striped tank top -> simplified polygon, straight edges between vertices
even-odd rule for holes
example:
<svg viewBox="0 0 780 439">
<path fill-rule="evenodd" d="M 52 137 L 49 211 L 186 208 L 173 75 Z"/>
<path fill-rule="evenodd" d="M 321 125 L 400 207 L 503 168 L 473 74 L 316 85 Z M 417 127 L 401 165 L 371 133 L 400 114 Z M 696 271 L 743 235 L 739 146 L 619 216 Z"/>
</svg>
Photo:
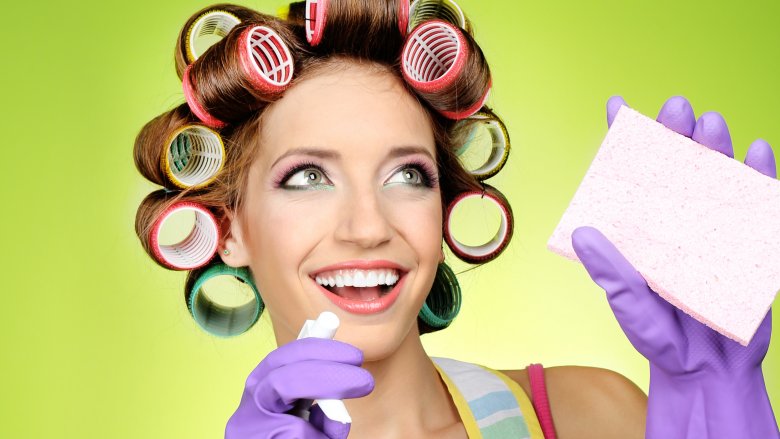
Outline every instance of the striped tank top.
<svg viewBox="0 0 780 439">
<path fill-rule="evenodd" d="M 547 401 L 541 365 L 533 365 L 528 368 L 534 400 L 533 404 L 522 388 L 513 380 L 500 372 L 481 366 L 444 358 L 431 358 L 451 396 L 468 435 L 469 439 L 503 439 L 507 438 L 520 439 L 554 439 L 555 435 Z"/>
</svg>

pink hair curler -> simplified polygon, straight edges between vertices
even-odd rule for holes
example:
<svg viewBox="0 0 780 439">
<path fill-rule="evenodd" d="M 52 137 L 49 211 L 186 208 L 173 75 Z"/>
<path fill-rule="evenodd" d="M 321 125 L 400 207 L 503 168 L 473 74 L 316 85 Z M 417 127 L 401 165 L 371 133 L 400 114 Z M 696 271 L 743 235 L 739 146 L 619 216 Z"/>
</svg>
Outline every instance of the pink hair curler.
<svg viewBox="0 0 780 439">
<path fill-rule="evenodd" d="M 292 56 L 289 49 L 280 36 L 273 30 L 266 26 L 254 26 L 243 31 L 240 39 L 239 50 L 239 55 L 244 72 L 252 85 L 259 91 L 270 94 L 280 92 L 288 86 L 293 76 L 294 68 Z"/>
<path fill-rule="evenodd" d="M 492 85 L 492 80 L 488 85 L 488 86 L 482 98 L 471 106 L 460 111 L 439 110 L 440 114 L 441 114 L 449 119 L 456 120 L 460 120 L 471 116 L 478 112 L 482 108 L 483 108 L 489 96 Z"/>
<path fill-rule="evenodd" d="M 462 71 L 467 56 L 465 40 L 461 32 L 450 24 L 440 20 L 433 20 L 424 23 L 416 28 L 408 37 L 402 53 L 402 73 L 409 84 L 417 90 L 424 93 L 432 93 L 439 92 L 454 85 L 456 79 Z"/>
<path fill-rule="evenodd" d="M 205 187 L 213 181 L 222 168 L 225 160 L 225 151 L 223 142 L 219 134 L 205 126 L 195 125 L 188 125 L 178 129 L 171 135 L 161 156 L 161 169 L 171 183 L 181 189 Z"/>
<path fill-rule="evenodd" d="M 215 217 L 207 208 L 199 204 L 185 201 L 175 203 L 163 212 L 153 224 L 149 237 L 152 251 L 156 260 L 165 267 L 175 270 L 190 270 L 203 266 L 208 263 L 216 252 L 219 239 L 219 228 Z M 175 214 L 185 211 L 195 211 L 195 222 L 192 231 L 181 242 L 170 245 L 162 245 L 159 241 L 159 236 L 162 226 Z"/>
<path fill-rule="evenodd" d="M 226 127 L 226 123 L 210 115 L 200 104 L 197 100 L 194 93 L 193 86 L 190 80 L 190 76 L 191 64 L 185 70 L 182 79 L 182 85 L 185 99 L 192 113 L 202 122 L 210 128 L 219 129 Z"/>
<path fill-rule="evenodd" d="M 196 19 L 189 28 L 185 39 L 186 53 L 188 63 L 192 63 L 211 46 L 227 35 L 234 27 L 240 23 L 240 19 L 231 13 L 218 9 L 214 9 L 206 12 Z"/>
<path fill-rule="evenodd" d="M 451 119 L 463 119 L 473 114 L 483 106 L 490 90 L 489 72 L 483 78 L 486 82 L 484 92 L 477 97 L 461 97 L 469 95 L 474 96 L 474 92 L 466 92 L 474 89 L 474 78 L 466 78 L 471 74 L 464 71 L 469 56 L 482 56 L 478 53 L 473 53 L 469 45 L 474 43 L 467 40 L 462 31 L 450 23 L 440 20 L 429 20 L 417 26 L 407 38 L 401 57 L 402 74 L 407 83 L 444 116 Z M 452 103 L 444 103 L 441 98 L 450 95 Z M 461 101 L 467 99 L 466 103 Z"/>
<path fill-rule="evenodd" d="M 307 0 L 305 7 L 305 31 L 307 40 L 312 47 L 316 47 L 321 41 L 326 21 L 326 13 L 328 6 L 329 0 Z"/>
<path fill-rule="evenodd" d="M 399 8 L 398 13 L 398 24 L 400 33 L 405 38 L 409 31 L 410 4 L 410 0 L 398 0 L 398 4 Z"/>
<path fill-rule="evenodd" d="M 474 191 L 462 193 L 451 202 L 447 209 L 444 227 L 444 239 L 454 254 L 463 261 L 474 264 L 487 262 L 495 258 L 504 251 L 512 237 L 514 221 L 511 208 L 507 200 L 498 190 L 491 186 L 484 184 L 484 191 Z M 453 237 L 451 224 L 452 214 L 457 205 L 470 198 L 480 198 L 490 202 L 498 208 L 501 215 L 501 221 L 496 235 L 488 242 L 482 245 L 476 246 L 465 245 Z"/>
</svg>

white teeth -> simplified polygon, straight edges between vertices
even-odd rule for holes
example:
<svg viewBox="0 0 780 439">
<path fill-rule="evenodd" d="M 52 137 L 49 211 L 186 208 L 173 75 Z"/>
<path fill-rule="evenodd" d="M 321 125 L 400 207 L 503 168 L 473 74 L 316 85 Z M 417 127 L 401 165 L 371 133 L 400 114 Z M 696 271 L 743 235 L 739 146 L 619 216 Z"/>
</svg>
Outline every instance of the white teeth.
<svg viewBox="0 0 780 439">
<path fill-rule="evenodd" d="M 332 272 L 322 273 L 315 276 L 315 281 L 320 285 L 331 287 L 337 286 L 338 287 L 348 286 L 361 287 L 372 287 L 380 285 L 384 285 L 393 286 L 401 276 L 396 270 L 392 269 L 362 270 L 351 270 L 337 270 Z"/>
</svg>

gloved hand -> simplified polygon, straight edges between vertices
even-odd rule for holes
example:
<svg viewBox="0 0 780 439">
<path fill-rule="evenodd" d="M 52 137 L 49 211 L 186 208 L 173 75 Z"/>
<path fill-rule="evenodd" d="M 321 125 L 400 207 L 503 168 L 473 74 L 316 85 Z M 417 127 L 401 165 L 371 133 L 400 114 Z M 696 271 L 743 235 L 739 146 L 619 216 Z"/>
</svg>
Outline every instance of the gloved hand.
<svg viewBox="0 0 780 439">
<path fill-rule="evenodd" d="M 239 407 L 226 424 L 225 439 L 264 439 L 268 438 L 289 439 L 345 439 L 349 433 L 350 425 L 328 419 L 316 405 L 312 407 L 309 421 L 288 413 L 299 400 L 324 399 L 340 399 L 361 397 L 370 393 L 374 386 L 373 378 L 368 371 L 359 367 L 363 360 L 362 352 L 353 346 L 333 340 L 313 338 L 304 338 L 284 345 L 269 353 L 249 375 Z"/>
<path fill-rule="evenodd" d="M 573 247 L 592 279 L 606 291 L 609 303 L 619 323 L 633 345 L 650 363 L 650 381 L 646 437 L 659 439 L 692 438 L 746 438 L 767 439 L 780 437 L 765 386 L 761 365 L 768 349 L 771 331 L 771 310 L 766 316 L 750 344 L 744 347 L 712 330 L 671 305 L 651 290 L 640 274 L 599 231 L 591 227 L 583 227 L 575 230 L 572 236 Z M 698 142 L 733 158 L 732 142 L 725 121 L 718 113 L 705 113 L 696 121 L 690 104 L 683 97 L 673 97 L 665 103 L 656 119 L 669 128 Z M 745 160 L 746 165 L 772 178 L 776 177 L 774 156 L 770 146 L 764 140 L 756 140 L 750 147 Z M 607 104 L 607 118 L 610 125 L 623 101 L 621 97 L 612 97 Z"/>
</svg>

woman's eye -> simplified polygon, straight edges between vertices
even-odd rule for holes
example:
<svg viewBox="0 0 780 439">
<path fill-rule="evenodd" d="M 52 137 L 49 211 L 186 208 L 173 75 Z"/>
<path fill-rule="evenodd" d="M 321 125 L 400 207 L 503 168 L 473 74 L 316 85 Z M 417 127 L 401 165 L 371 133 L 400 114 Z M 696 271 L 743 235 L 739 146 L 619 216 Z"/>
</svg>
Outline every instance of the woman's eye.
<svg viewBox="0 0 780 439">
<path fill-rule="evenodd" d="M 333 184 L 325 176 L 322 170 L 315 168 L 306 168 L 299 171 L 295 172 L 283 182 L 283 186 L 287 188 L 302 189 L 313 187 L 318 187 Z"/>
<path fill-rule="evenodd" d="M 415 185 L 419 186 L 425 184 L 425 179 L 421 171 L 413 167 L 404 167 L 391 176 L 385 184 L 396 183 L 401 183 Z"/>
</svg>

